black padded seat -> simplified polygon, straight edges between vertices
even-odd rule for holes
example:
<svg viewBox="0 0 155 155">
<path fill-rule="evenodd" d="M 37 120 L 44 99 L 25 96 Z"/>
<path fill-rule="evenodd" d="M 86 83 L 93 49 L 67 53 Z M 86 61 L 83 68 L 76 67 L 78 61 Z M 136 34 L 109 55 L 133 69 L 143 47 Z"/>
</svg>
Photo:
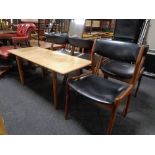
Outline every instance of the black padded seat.
<svg viewBox="0 0 155 155">
<path fill-rule="evenodd" d="M 119 83 L 105 79 L 104 78 L 93 75 L 85 77 L 84 77 L 79 80 L 74 80 L 68 81 L 69 86 L 74 90 L 78 92 L 78 93 L 95 101 L 102 103 L 109 104 L 113 104 L 116 97 L 124 90 L 128 87 L 128 84 L 124 83 Z"/>
<path fill-rule="evenodd" d="M 47 42 L 50 42 L 56 44 L 64 44 L 68 43 L 68 34 L 66 33 L 47 33 L 45 34 Z"/>
<path fill-rule="evenodd" d="M 93 42 L 95 41 L 88 39 L 86 41 L 86 39 L 75 37 L 69 37 L 68 39 L 70 44 L 75 47 L 78 47 L 83 48 L 88 50 L 92 50 L 91 49 L 93 45 Z"/>
<path fill-rule="evenodd" d="M 82 53 L 78 51 L 74 50 L 73 55 L 79 57 L 84 58 L 89 60 L 91 60 L 87 58 L 89 58 L 89 55 L 86 53 L 90 53 L 93 45 L 93 40 L 88 39 L 88 40 L 82 38 L 76 37 L 69 37 L 69 44 L 73 46 L 73 47 L 77 47 L 82 48 L 86 51 L 83 53 Z"/>
<path fill-rule="evenodd" d="M 64 45 L 68 44 L 68 34 L 66 33 L 47 33 L 45 34 L 47 42 L 52 42 L 50 43 Z M 59 49 L 55 50 L 55 52 L 58 52 L 71 55 L 71 51 L 64 48 Z"/>
<path fill-rule="evenodd" d="M 132 78 L 133 74 L 134 76 L 135 64 L 132 64 L 124 62 L 111 60 L 105 64 L 101 66 L 101 69 L 103 73 L 106 73 L 110 75 L 125 79 L 129 79 Z"/>
</svg>

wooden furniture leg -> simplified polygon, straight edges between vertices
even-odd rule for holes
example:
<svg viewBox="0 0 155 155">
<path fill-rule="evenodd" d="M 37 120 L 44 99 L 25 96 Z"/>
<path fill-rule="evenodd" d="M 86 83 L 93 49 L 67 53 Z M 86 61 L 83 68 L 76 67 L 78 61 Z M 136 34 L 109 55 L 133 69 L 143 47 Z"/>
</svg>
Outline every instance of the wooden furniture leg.
<svg viewBox="0 0 155 155">
<path fill-rule="evenodd" d="M 116 115 L 116 107 L 113 107 L 112 112 L 108 126 L 107 133 L 107 134 L 111 134 L 112 133 L 112 129 L 115 121 Z"/>
<path fill-rule="evenodd" d="M 134 97 L 137 97 L 137 95 L 141 82 L 142 78 L 142 74 L 138 81 L 137 87 L 135 92 Z"/>
<path fill-rule="evenodd" d="M 126 107 L 125 107 L 123 111 L 123 115 L 125 118 L 128 112 L 128 108 L 130 103 L 131 98 L 131 94 L 130 94 L 127 99 Z"/>
<path fill-rule="evenodd" d="M 4 121 L 2 117 L 0 115 L 0 135 L 6 135 L 7 133 L 6 129 L 4 125 Z"/>
<path fill-rule="evenodd" d="M 65 117 L 66 121 L 68 117 L 68 113 L 70 104 L 70 89 L 68 85 L 66 85 L 66 94 L 65 107 Z"/>
<path fill-rule="evenodd" d="M 0 66 L 0 78 L 4 76 L 10 69 L 12 67 L 8 66 Z"/>
<path fill-rule="evenodd" d="M 53 71 L 52 74 L 53 90 L 54 104 L 55 108 L 57 108 L 58 101 L 57 100 L 57 73 Z"/>
<path fill-rule="evenodd" d="M 25 84 L 24 75 L 22 64 L 20 59 L 17 55 L 16 57 L 16 60 L 18 68 L 18 70 L 20 78 L 21 84 L 24 85 Z"/>
</svg>

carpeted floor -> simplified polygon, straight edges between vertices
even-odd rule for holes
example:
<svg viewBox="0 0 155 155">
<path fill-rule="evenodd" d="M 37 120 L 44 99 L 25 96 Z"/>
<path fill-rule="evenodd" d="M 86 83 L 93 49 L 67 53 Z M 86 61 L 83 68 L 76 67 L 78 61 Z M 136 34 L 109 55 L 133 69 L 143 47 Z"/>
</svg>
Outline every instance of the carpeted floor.
<svg viewBox="0 0 155 155">
<path fill-rule="evenodd" d="M 98 134 L 102 135 L 106 134 L 106 129 L 110 113 L 106 110 L 100 108 L 96 106 L 90 101 L 85 98 L 73 93 L 72 98 L 72 107 L 69 119 L 67 120 L 64 119 L 64 88 L 62 84 L 62 76 L 59 76 L 59 92 L 59 107 L 57 111 L 52 103 L 53 98 L 51 94 L 52 90 L 52 85 L 50 77 L 41 77 L 39 69 L 36 73 L 33 71 L 26 74 L 26 86 L 22 86 L 18 78 L 18 73 L 15 71 L 10 74 L 4 78 L 0 80 L 0 112 L 3 116 L 7 130 L 9 135 L 27 135 L 25 134 L 34 135 L 49 135 L 47 134 L 56 135 L 73 135 Z M 154 93 L 155 87 L 155 80 L 145 77 L 143 77 L 139 92 L 137 97 L 132 97 L 130 109 L 128 114 L 126 118 L 123 118 L 121 114 L 124 105 L 120 106 L 115 123 L 112 134 L 119 135 L 146 135 L 155 134 L 155 97 Z"/>
</svg>

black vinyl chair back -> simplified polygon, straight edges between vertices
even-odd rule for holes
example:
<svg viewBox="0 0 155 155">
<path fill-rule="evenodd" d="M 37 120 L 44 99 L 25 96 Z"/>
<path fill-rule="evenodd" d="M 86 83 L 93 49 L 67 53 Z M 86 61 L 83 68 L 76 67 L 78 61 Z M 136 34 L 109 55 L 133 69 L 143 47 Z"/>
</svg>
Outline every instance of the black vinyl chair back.
<svg viewBox="0 0 155 155">
<path fill-rule="evenodd" d="M 117 40 L 121 41 L 130 42 L 137 43 L 140 36 L 141 31 L 144 23 L 146 21 L 143 19 L 116 19 L 114 33 L 113 40 Z"/>
<path fill-rule="evenodd" d="M 75 47 L 83 48 L 87 50 L 91 50 L 93 45 L 93 40 L 88 40 L 76 37 L 70 37 L 69 40 L 69 44 Z"/>
<path fill-rule="evenodd" d="M 50 34 L 45 34 L 47 42 L 50 42 L 54 44 L 67 44 L 68 42 L 68 34 L 66 33 L 48 33 Z"/>
<path fill-rule="evenodd" d="M 119 61 L 128 62 L 136 62 L 136 60 L 140 50 L 140 46 L 134 43 L 123 42 L 121 41 L 117 41 L 105 39 L 106 40 L 96 40 L 96 45 L 94 51 L 94 53 L 98 53 L 97 54 L 107 58 Z"/>
</svg>

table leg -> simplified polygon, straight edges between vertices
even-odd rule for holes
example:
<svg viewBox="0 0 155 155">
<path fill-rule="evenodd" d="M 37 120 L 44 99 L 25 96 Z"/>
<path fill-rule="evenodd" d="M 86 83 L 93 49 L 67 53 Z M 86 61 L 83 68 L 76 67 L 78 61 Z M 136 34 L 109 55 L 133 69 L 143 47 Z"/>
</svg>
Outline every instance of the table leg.
<svg viewBox="0 0 155 155">
<path fill-rule="evenodd" d="M 4 121 L 2 117 L 0 115 L 0 135 L 6 135 L 7 133 L 4 123 Z"/>
<path fill-rule="evenodd" d="M 58 104 L 57 97 L 57 73 L 53 71 L 52 74 L 53 90 L 54 104 L 54 105 L 56 109 Z"/>
<path fill-rule="evenodd" d="M 21 62 L 20 58 L 17 56 L 16 55 L 16 60 L 18 68 L 18 69 L 19 74 L 21 83 L 23 86 L 25 82 L 24 78 L 24 74 Z"/>
</svg>

